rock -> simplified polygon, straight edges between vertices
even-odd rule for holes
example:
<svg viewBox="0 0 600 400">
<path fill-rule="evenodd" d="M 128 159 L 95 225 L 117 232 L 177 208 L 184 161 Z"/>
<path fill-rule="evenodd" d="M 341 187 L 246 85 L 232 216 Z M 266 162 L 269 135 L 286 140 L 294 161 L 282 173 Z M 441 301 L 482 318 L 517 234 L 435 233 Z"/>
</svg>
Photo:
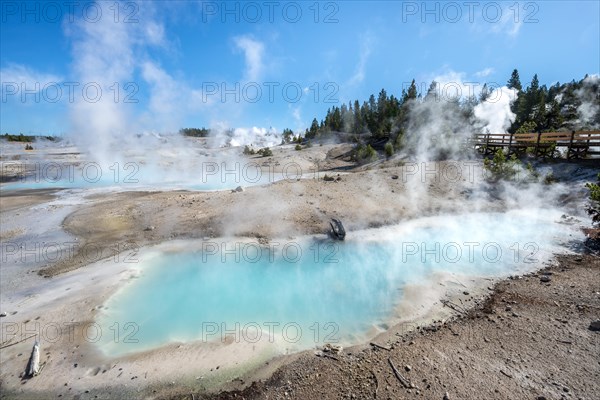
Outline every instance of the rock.
<svg viewBox="0 0 600 400">
<path fill-rule="evenodd" d="M 322 350 L 324 352 L 335 354 L 340 354 L 343 349 L 343 347 L 341 346 L 328 343 L 326 344 L 325 344 Z"/>
<path fill-rule="evenodd" d="M 29 363 L 27 374 L 29 377 L 33 377 L 39 374 L 40 370 L 40 345 L 38 341 L 36 340 L 33 347 Z"/>
<path fill-rule="evenodd" d="M 156 228 L 153 226 L 149 226 L 145 228 L 144 231 L 152 231 Z"/>
<path fill-rule="evenodd" d="M 332 230 L 328 233 L 332 238 L 343 241 L 345 237 L 346 233 L 341 221 L 339 219 L 333 218 L 332 218 L 330 223 L 331 229 Z"/>
<path fill-rule="evenodd" d="M 446 391 L 443 397 L 443 400 L 450 400 L 449 393 L 447 392 Z"/>
<path fill-rule="evenodd" d="M 467 291 L 463 291 L 464 296 L 465 295 L 469 295 L 469 292 Z"/>
<path fill-rule="evenodd" d="M 236 187 L 233 191 L 232 189 L 232 193 L 241 192 L 245 191 L 244 190 L 241 186 Z"/>
<path fill-rule="evenodd" d="M 596 320 L 596 321 L 591 322 L 589 326 L 589 330 L 594 331 L 600 331 L 600 320 Z"/>
<path fill-rule="evenodd" d="M 397 175 L 393 175 L 392 174 L 391 179 L 395 180 L 399 179 L 399 176 Z"/>
<path fill-rule="evenodd" d="M 540 278 L 540 281 L 544 283 L 550 282 L 551 280 L 550 276 L 546 275 L 542 275 Z"/>
<path fill-rule="evenodd" d="M 410 365 L 405 365 L 404 369 L 408 372 L 410 372 L 412 368 Z"/>
<path fill-rule="evenodd" d="M 7 313 L 6 312 L 2 312 L 1 314 L 0 312 L 0 317 L 6 317 L 7 315 Z"/>
</svg>

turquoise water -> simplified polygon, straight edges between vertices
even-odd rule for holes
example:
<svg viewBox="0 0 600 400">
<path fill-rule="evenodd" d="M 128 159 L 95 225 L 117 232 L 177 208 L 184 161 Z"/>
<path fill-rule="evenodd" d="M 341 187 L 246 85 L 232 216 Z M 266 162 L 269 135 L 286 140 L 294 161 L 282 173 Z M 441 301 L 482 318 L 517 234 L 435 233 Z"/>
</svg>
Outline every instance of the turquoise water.
<svg viewBox="0 0 600 400">
<path fill-rule="evenodd" d="M 39 189 L 76 189 L 115 188 L 123 190 L 129 190 L 150 189 L 154 190 L 169 189 L 204 190 L 218 190 L 233 189 L 239 186 L 245 187 L 268 184 L 278 180 L 297 177 L 292 173 L 284 174 L 266 170 L 262 171 L 257 163 L 253 162 L 245 164 L 233 162 L 228 164 L 212 162 L 190 167 L 182 171 L 177 169 L 168 170 L 136 163 L 115 163 L 109 166 L 102 166 L 98 163 L 90 162 L 77 167 L 60 163 L 35 164 L 30 176 L 14 182 L 1 184 L 2 190 Z"/>
<path fill-rule="evenodd" d="M 543 218 L 527 210 L 503 214 L 474 214 L 421 219 L 397 226 L 349 233 L 344 243 L 308 238 L 271 244 L 271 249 L 253 243 L 219 240 L 200 242 L 180 242 L 176 245 L 166 244 L 141 253 L 136 268 L 139 274 L 110 298 L 98 320 L 104 334 L 99 344 L 104 354 L 117 355 L 153 348 L 170 342 L 200 340 L 208 342 L 223 340 L 228 335 L 239 341 L 255 342 L 258 334 L 262 340 L 268 338 L 288 348 L 303 349 L 328 342 L 348 344 L 360 342 L 401 316 L 396 311 L 406 285 L 426 282 L 436 271 L 475 276 L 505 276 L 538 267 L 574 233 L 564 226 L 554 222 L 558 216 L 548 211 Z"/>
</svg>

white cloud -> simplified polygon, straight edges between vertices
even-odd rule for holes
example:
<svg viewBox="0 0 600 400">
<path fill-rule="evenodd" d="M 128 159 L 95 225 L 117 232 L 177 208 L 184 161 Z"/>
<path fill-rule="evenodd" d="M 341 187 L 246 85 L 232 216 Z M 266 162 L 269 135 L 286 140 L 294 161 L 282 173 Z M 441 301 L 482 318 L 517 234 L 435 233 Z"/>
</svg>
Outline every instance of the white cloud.
<svg viewBox="0 0 600 400">
<path fill-rule="evenodd" d="M 63 78 L 59 76 L 38 71 L 24 65 L 11 63 L 0 70 L 0 80 L 3 84 L 2 86 L 4 89 L 4 84 L 13 83 L 19 87 L 19 91 L 24 84 L 24 88 L 28 91 L 32 91 L 39 87 L 38 91 L 43 90 L 46 85 L 54 83 L 59 83 L 63 81 Z"/>
<path fill-rule="evenodd" d="M 171 76 L 157 65 L 150 61 L 146 61 L 142 66 L 142 76 L 150 85 L 151 90 L 150 95 L 150 101 L 148 113 L 151 117 L 153 127 L 160 130 L 164 129 L 173 131 L 178 128 L 178 122 L 181 118 L 182 109 L 179 103 L 181 98 L 187 98 L 187 96 L 179 90 L 180 86 Z"/>
<path fill-rule="evenodd" d="M 479 78 L 483 78 L 487 77 L 493 73 L 495 71 L 494 68 L 489 67 L 479 71 L 478 70 L 475 74 L 475 77 Z"/>
<path fill-rule="evenodd" d="M 373 41 L 372 36 L 368 33 L 362 36 L 360 40 L 360 48 L 359 61 L 357 65 L 354 73 L 347 83 L 347 85 L 355 85 L 363 82 L 365 77 L 366 64 L 371 53 L 371 48 Z"/>
<path fill-rule="evenodd" d="M 290 104 L 289 107 L 291 110 L 292 117 L 294 121 L 294 131 L 297 132 L 302 131 L 302 130 L 305 125 L 302 120 L 302 111 L 300 106 L 296 107 L 292 107 Z"/>
<path fill-rule="evenodd" d="M 256 81 L 261 77 L 264 67 L 263 61 L 265 48 L 263 43 L 254 39 L 247 35 L 234 37 L 234 40 L 236 47 L 244 52 L 246 67 L 244 74 L 245 79 L 252 82 Z"/>
<path fill-rule="evenodd" d="M 478 17 L 474 20 L 473 27 L 474 31 L 478 34 L 486 34 L 490 33 L 498 35 L 505 35 L 512 39 L 517 37 L 526 18 L 535 19 L 535 14 L 528 12 L 521 7 L 514 7 L 518 4 L 506 3 L 490 3 L 494 7 L 488 7 L 476 14 Z"/>
<path fill-rule="evenodd" d="M 297 122 L 301 122 L 301 115 L 300 108 L 298 107 L 294 108 L 293 107 L 292 115 L 295 121 Z"/>
<path fill-rule="evenodd" d="M 212 96 L 202 96 L 202 90 L 192 88 L 184 82 L 173 78 L 170 74 L 154 62 L 148 60 L 143 63 L 141 67 L 143 79 L 150 85 L 150 95 L 149 108 L 143 117 L 143 124 L 146 129 L 176 131 L 180 128 L 180 124 L 185 115 L 193 111 L 200 111 L 214 104 Z"/>
<path fill-rule="evenodd" d="M 502 8 L 502 17 L 498 22 L 492 23 L 491 31 L 495 33 L 505 34 L 512 38 L 517 36 L 522 26 L 524 16 L 515 16 L 513 12 L 509 7 Z"/>
<path fill-rule="evenodd" d="M 145 37 L 150 44 L 158 45 L 160 46 L 165 45 L 166 41 L 164 29 L 164 25 L 157 23 L 153 21 L 150 21 L 145 28 Z"/>
</svg>

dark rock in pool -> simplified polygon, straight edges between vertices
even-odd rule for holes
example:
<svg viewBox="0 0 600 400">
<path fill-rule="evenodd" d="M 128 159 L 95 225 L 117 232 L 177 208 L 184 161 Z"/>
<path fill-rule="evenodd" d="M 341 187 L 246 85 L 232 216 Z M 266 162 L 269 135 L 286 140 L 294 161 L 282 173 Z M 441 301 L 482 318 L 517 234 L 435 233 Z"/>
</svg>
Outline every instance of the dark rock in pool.
<svg viewBox="0 0 600 400">
<path fill-rule="evenodd" d="M 344 240 L 345 238 L 346 233 L 341 221 L 339 219 L 333 218 L 330 222 L 331 230 L 329 233 L 332 238 L 339 240 Z"/>
</svg>

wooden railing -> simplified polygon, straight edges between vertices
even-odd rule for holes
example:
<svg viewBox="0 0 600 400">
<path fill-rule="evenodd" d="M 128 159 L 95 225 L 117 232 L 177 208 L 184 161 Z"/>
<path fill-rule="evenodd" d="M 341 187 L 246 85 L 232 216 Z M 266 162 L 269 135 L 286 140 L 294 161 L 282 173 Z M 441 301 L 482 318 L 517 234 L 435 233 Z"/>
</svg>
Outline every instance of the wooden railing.
<svg viewBox="0 0 600 400">
<path fill-rule="evenodd" d="M 477 134 L 472 137 L 470 144 L 485 155 L 494 154 L 499 148 L 506 149 L 508 154 L 516 154 L 530 152 L 537 157 L 553 157 L 560 146 L 567 149 L 566 153 L 567 159 L 588 158 L 595 158 L 595 156 L 600 156 L 600 131 L 582 131 L 574 132 L 556 132 L 534 133 L 508 134 Z"/>
</svg>

